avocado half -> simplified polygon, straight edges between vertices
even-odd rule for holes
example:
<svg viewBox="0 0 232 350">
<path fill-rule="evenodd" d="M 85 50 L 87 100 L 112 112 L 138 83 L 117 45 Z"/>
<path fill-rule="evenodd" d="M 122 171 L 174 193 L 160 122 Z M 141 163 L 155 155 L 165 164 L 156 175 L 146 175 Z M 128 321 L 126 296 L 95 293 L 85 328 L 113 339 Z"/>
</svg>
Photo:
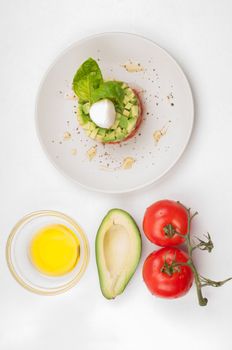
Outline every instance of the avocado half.
<svg viewBox="0 0 232 350">
<path fill-rule="evenodd" d="M 105 129 L 98 126 L 93 122 L 91 118 L 89 113 L 90 107 L 90 103 L 88 102 L 83 103 L 79 100 L 77 111 L 77 118 L 80 124 L 83 128 L 87 136 L 88 136 L 96 141 L 103 143 L 117 143 L 127 139 L 131 135 L 135 132 L 139 126 L 141 122 L 142 118 L 142 109 L 140 101 L 137 95 L 128 85 L 124 83 L 120 83 L 123 88 L 125 92 L 125 96 L 123 102 L 123 109 L 121 112 L 116 105 L 116 119 L 114 125 L 109 129 Z"/>
<path fill-rule="evenodd" d="M 96 260 L 101 290 L 103 295 L 108 299 L 114 299 L 115 297 L 123 292 L 134 273 L 140 260 L 142 244 L 141 239 L 141 235 L 138 227 L 131 215 L 125 211 L 120 209 L 111 209 L 104 218 L 98 230 L 95 243 Z"/>
</svg>

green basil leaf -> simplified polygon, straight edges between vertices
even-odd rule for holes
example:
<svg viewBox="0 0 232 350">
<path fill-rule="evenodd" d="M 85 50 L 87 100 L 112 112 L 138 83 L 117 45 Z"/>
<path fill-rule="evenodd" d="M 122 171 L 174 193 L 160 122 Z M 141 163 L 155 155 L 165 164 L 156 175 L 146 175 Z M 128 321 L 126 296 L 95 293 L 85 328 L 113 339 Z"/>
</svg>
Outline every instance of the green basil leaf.
<svg viewBox="0 0 232 350">
<path fill-rule="evenodd" d="M 98 87 L 98 88 L 94 90 L 92 94 L 93 102 L 95 102 L 101 99 L 109 99 L 116 103 L 120 106 L 123 102 L 124 96 L 125 96 L 125 92 L 123 88 L 122 87 L 122 83 L 115 81 L 108 81 L 103 83 Z"/>
<path fill-rule="evenodd" d="M 75 93 L 81 101 L 85 102 L 86 101 L 90 101 L 92 104 L 92 97 L 93 91 L 99 87 L 102 82 L 103 84 L 103 79 L 100 68 L 95 60 L 91 58 L 90 58 L 84 62 L 77 71 L 74 77 L 73 82 L 73 89 Z"/>
</svg>

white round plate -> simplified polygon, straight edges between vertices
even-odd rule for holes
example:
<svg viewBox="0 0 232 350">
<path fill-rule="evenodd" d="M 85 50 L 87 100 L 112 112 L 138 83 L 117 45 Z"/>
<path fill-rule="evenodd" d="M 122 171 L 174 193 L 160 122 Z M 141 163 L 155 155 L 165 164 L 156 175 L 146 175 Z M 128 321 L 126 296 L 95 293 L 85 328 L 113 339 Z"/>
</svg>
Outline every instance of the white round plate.
<svg viewBox="0 0 232 350">
<path fill-rule="evenodd" d="M 38 95 L 36 107 L 36 121 L 39 138 L 46 153 L 54 165 L 63 173 L 67 175 L 78 183 L 90 189 L 111 193 L 119 193 L 132 191 L 141 188 L 158 180 L 174 166 L 187 146 L 192 131 L 194 115 L 193 99 L 190 87 L 185 75 L 174 59 L 164 50 L 148 39 L 133 34 L 121 33 L 104 33 L 87 38 L 76 43 L 63 52 L 50 67 L 41 84 Z M 89 57 L 96 58 L 106 80 L 113 79 L 126 82 L 138 91 L 141 97 L 144 110 L 143 115 L 144 119 L 136 136 L 126 142 L 114 145 L 103 145 L 86 137 L 76 118 L 76 108 L 78 101 L 73 99 L 72 80 L 77 68 Z M 124 160 L 130 157 L 135 161 L 130 169 L 123 169 Z M 96 151 L 96 156 L 90 160 L 87 153 L 93 146 Z M 138 68 L 136 72 L 131 72 L 134 68 Z"/>
</svg>

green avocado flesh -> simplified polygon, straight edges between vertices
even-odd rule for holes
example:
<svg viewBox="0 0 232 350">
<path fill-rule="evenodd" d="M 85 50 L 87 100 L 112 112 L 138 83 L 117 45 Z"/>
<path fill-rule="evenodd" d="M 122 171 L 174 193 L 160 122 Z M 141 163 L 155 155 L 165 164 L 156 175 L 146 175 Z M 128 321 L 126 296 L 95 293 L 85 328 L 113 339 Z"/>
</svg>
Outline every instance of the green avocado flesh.
<svg viewBox="0 0 232 350">
<path fill-rule="evenodd" d="M 114 299 L 115 297 L 123 292 L 134 273 L 140 260 L 142 244 L 140 232 L 133 218 L 126 211 L 119 209 L 112 209 L 107 214 L 103 220 L 98 230 L 95 243 L 96 260 L 101 290 L 103 295 L 108 299 Z"/>
<path fill-rule="evenodd" d="M 91 119 L 89 114 L 90 106 L 89 102 L 82 103 L 84 102 L 79 101 L 78 105 L 77 114 L 78 121 L 85 131 L 86 135 L 99 142 L 105 143 L 110 142 L 118 142 L 128 137 L 135 128 L 140 112 L 139 107 L 139 103 L 138 99 L 136 95 L 131 88 L 128 87 L 125 83 L 121 83 L 123 88 L 125 92 L 125 96 L 123 102 L 123 108 L 119 108 L 115 104 L 116 113 L 117 111 L 116 118 L 114 125 L 110 129 L 106 129 L 98 127 Z"/>
</svg>

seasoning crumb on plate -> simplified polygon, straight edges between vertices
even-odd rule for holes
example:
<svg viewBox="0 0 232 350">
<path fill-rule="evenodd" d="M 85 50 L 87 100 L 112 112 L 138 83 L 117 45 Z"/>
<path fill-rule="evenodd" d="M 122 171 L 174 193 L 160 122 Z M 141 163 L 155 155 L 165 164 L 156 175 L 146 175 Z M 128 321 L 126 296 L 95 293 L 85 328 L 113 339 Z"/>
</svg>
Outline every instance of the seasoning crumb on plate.
<svg viewBox="0 0 232 350">
<path fill-rule="evenodd" d="M 173 93 L 171 91 L 168 96 L 167 94 L 167 99 L 170 100 L 174 98 Z"/>
<path fill-rule="evenodd" d="M 63 136 L 63 140 L 66 141 L 71 139 L 71 133 L 67 131 L 66 131 Z"/>
<path fill-rule="evenodd" d="M 77 100 L 77 98 L 75 94 L 73 93 L 75 92 L 70 91 L 72 92 L 67 92 L 64 94 L 64 98 L 67 100 Z"/>
<path fill-rule="evenodd" d="M 72 149 L 71 150 L 71 155 L 75 156 L 77 154 L 77 150 L 78 149 L 74 148 Z"/>
<path fill-rule="evenodd" d="M 167 97 L 168 101 L 169 101 L 171 106 L 175 106 L 174 105 L 173 101 L 174 97 L 172 92 L 170 92 L 170 93 Z"/>
<path fill-rule="evenodd" d="M 87 152 L 88 159 L 91 161 L 96 155 L 97 152 L 96 147 L 95 145 L 95 147 L 91 147 Z"/>
<path fill-rule="evenodd" d="M 135 63 L 131 61 L 130 61 L 126 63 L 121 66 L 124 67 L 127 71 L 128 72 L 132 73 L 135 72 L 140 72 L 144 70 L 144 69 L 141 65 L 140 63 Z"/>
<path fill-rule="evenodd" d="M 135 163 L 135 159 L 131 157 L 128 157 L 123 160 L 122 168 L 125 169 L 131 169 L 134 163 Z"/>
<path fill-rule="evenodd" d="M 157 144 L 160 140 L 161 138 L 161 137 L 165 135 L 167 132 L 167 128 L 163 127 L 162 129 L 154 131 L 153 136 L 153 137 Z"/>
</svg>

